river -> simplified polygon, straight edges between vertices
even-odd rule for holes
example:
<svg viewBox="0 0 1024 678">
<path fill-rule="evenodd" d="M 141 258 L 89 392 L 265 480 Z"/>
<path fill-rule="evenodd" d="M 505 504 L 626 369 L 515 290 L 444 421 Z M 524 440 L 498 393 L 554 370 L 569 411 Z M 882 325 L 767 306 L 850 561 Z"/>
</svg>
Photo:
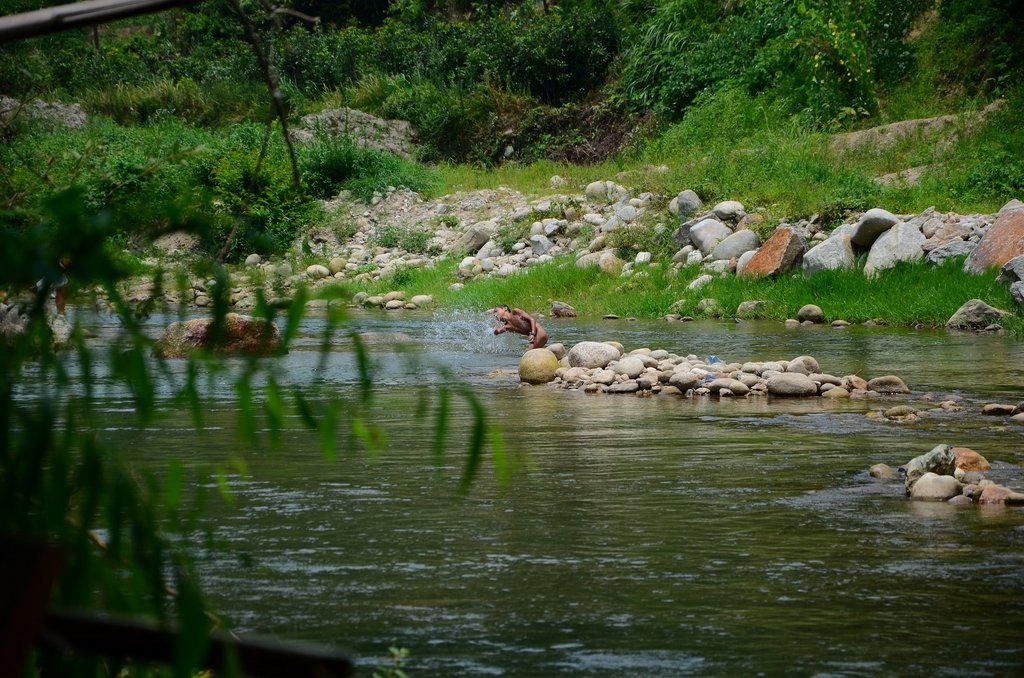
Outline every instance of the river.
<svg viewBox="0 0 1024 678">
<path fill-rule="evenodd" d="M 776 323 L 685 323 L 548 320 L 552 341 L 618 340 L 628 349 L 647 347 L 741 362 L 813 355 L 830 374 L 900 375 L 915 393 L 907 400 L 850 401 L 602 396 L 518 384 L 513 374 L 526 341 L 518 336 L 492 337 L 479 313 L 355 313 L 346 328 L 369 333 L 374 385 L 373 420 L 388 436 L 381 452 L 347 451 L 325 461 L 317 434 L 286 418 L 280 451 L 247 451 L 249 473 L 231 475 L 234 504 L 212 503 L 207 519 L 220 548 L 207 548 L 196 536 L 196 561 L 215 605 L 241 631 L 327 644 L 352 652 L 368 674 L 392 645 L 410 649 L 410 674 L 448 676 L 1020 675 L 1024 670 L 1024 509 L 909 502 L 897 487 L 871 480 L 866 469 L 877 461 L 897 466 L 941 443 L 970 446 L 994 463 L 993 477 L 1024 488 L 1024 427 L 980 415 L 982 403 L 1024 401 L 1024 343 L 1009 337 L 855 327 L 787 329 Z M 123 393 L 104 395 L 105 435 L 138 462 L 159 469 L 173 458 L 200 469 L 239 451 L 228 377 L 220 377 L 199 433 L 181 414 L 138 431 Z M 469 386 L 504 433 L 508 482 L 498 479 L 489 454 L 468 493 L 457 492 L 472 418 L 463 398 L 454 397 L 448 451 L 440 466 L 432 458 L 431 420 L 416 419 L 420 393 L 435 393 L 448 378 Z M 279 362 L 281 381 L 353 401 L 359 384 L 352 343 L 339 338 L 323 363 L 317 353 L 322 316 L 305 319 L 296 347 Z M 963 398 L 963 412 L 934 411 L 916 424 L 901 425 L 864 415 L 898 402 L 930 407 L 950 394 Z M 92 330 L 102 339 L 106 322 L 99 318 Z M 155 315 L 153 329 L 169 320 Z"/>
</svg>

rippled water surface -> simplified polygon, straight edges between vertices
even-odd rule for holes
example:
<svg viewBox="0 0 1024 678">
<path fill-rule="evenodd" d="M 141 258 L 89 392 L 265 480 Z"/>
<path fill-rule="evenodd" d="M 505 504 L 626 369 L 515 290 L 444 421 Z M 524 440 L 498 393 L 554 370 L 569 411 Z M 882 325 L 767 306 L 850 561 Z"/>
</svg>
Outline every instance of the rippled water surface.
<svg viewBox="0 0 1024 678">
<path fill-rule="evenodd" d="M 409 648 L 412 675 L 470 676 L 889 675 L 1021 675 L 1024 670 L 1024 509 L 910 503 L 897 488 L 870 480 L 865 469 L 878 461 L 898 465 L 940 443 L 969 445 L 994 462 L 994 477 L 1024 488 L 1024 428 L 978 415 L 982 403 L 1024 401 L 1024 343 L 1005 337 L 857 328 L 788 330 L 773 324 L 548 321 L 552 341 L 616 339 L 630 349 L 643 346 L 740 362 L 814 355 L 831 374 L 900 375 L 915 392 L 909 402 L 922 407 L 951 394 L 964 399 L 963 413 L 938 412 L 913 425 L 897 425 L 864 416 L 895 401 L 725 400 L 601 396 L 518 385 L 513 375 L 526 342 L 519 336 L 492 337 L 482 314 L 357 315 L 346 328 L 363 332 L 375 369 L 375 421 L 388 434 L 389 448 L 379 454 L 341 453 L 334 462 L 323 459 L 317 436 L 289 419 L 281 451 L 252 453 L 249 476 L 233 476 L 234 506 L 213 505 L 210 524 L 224 549 L 198 551 L 200 567 L 217 606 L 243 630 L 347 648 L 367 666 L 381 662 L 389 644 Z M 203 432 L 195 433 L 182 414 L 141 433 L 132 427 L 123 396 L 109 394 L 106 434 L 129 445 L 137 460 L 159 466 L 174 457 L 199 466 L 221 460 L 237 445 L 228 377 L 221 377 L 222 401 L 210 407 Z M 470 387 L 505 433 L 505 462 L 516 470 L 508 487 L 497 483 L 489 456 L 466 496 L 456 492 L 471 421 L 464 399 L 454 398 L 447 457 L 439 468 L 432 459 L 431 421 L 416 419 L 423 389 L 432 394 L 449 376 Z M 324 364 L 317 353 L 322 319 L 307 319 L 299 347 L 281 360 L 282 380 L 352 398 L 359 384 L 352 342 L 338 338 Z M 96 334 L 112 332 L 98 320 Z"/>
</svg>

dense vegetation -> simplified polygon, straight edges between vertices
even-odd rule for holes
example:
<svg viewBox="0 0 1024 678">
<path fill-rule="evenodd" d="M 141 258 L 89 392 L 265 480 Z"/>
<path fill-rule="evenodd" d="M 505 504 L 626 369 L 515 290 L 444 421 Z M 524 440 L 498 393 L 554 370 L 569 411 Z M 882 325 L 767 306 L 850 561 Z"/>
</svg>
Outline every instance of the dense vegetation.
<svg viewBox="0 0 1024 678">
<path fill-rule="evenodd" d="M 348 106 L 386 118 L 411 120 L 419 138 L 419 164 L 356 147 L 343 138 L 296 146 L 303 184 L 296 191 L 288 150 L 277 132 L 264 129 L 269 114 L 264 77 L 231 1 L 212 0 L 187 8 L 89 30 L 70 31 L 7 45 L 0 57 L 0 78 L 9 97 L 80 102 L 91 116 L 87 129 L 54 131 L 8 116 L 0 156 L 0 194 L 10 227 L 32 224 L 47 194 L 77 184 L 93 211 L 116 203 L 132 214 L 131 223 L 113 224 L 122 242 L 138 241 L 142 232 L 159 228 L 166 208 L 208 220 L 207 247 L 228 257 L 283 251 L 302 227 L 324 218 L 315 200 L 347 189 L 363 200 L 387 185 L 404 185 L 428 193 L 509 181 L 528 191 L 542 187 L 536 161 L 578 164 L 572 173 L 583 181 L 650 164 L 665 164 L 670 172 L 647 178 L 645 188 L 670 192 L 694 187 L 708 201 L 734 197 L 774 219 L 820 213 L 831 219 L 876 205 L 907 212 L 933 205 L 945 210 L 990 211 L 1024 191 L 1023 93 L 1024 52 L 1019 3 L 1003 0 L 724 1 L 720 0 L 513 2 L 405 2 L 333 3 L 299 0 L 285 6 L 294 11 L 270 15 L 255 1 L 239 5 L 258 29 L 261 49 L 280 81 L 289 121 L 324 108 Z M 947 144 L 916 136 L 883 150 L 839 153 L 829 149 L 826 134 L 906 118 L 976 111 L 1000 96 L 1009 103 L 978 126 L 967 115 Z M 880 186 L 871 177 L 924 165 L 921 184 Z M 36 8 L 41 0 L 18 0 L 8 11 Z M 490 172 L 466 173 L 463 164 Z"/>
</svg>

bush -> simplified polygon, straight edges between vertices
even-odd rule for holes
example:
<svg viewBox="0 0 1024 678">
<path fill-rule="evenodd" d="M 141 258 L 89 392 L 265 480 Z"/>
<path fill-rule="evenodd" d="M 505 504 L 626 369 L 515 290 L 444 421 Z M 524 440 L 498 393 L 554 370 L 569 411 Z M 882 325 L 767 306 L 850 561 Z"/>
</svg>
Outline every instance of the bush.
<svg viewBox="0 0 1024 678">
<path fill-rule="evenodd" d="M 261 166 L 257 169 L 259 145 L 253 144 L 232 148 L 221 154 L 213 165 L 209 179 L 216 197 L 220 203 L 220 218 L 211 234 L 210 248 L 215 251 L 223 245 L 232 229 L 238 228 L 228 251 L 228 257 L 234 260 L 253 252 L 264 254 L 277 253 L 286 249 L 294 240 L 301 229 L 320 217 L 319 207 L 294 186 L 291 166 L 279 143 L 272 145 Z"/>
</svg>

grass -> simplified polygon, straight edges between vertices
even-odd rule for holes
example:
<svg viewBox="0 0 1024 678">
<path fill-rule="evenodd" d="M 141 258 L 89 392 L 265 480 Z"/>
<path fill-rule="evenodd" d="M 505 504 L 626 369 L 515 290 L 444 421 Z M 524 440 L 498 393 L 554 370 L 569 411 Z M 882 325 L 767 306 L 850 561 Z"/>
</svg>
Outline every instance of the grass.
<svg viewBox="0 0 1024 678">
<path fill-rule="evenodd" d="M 780 321 L 796 317 L 801 306 L 814 303 L 823 309 L 827 322 L 840 319 L 856 323 L 874 320 L 893 326 L 943 326 L 963 303 L 977 297 L 998 308 L 1013 309 L 1017 307 L 1007 289 L 996 282 L 994 275 L 973 275 L 962 271 L 962 259 L 949 260 L 940 268 L 923 263 L 901 264 L 868 280 L 860 270 L 825 271 L 807 279 L 800 271 L 776 278 L 720 277 L 698 290 L 688 290 L 686 286 L 702 272 L 696 265 L 677 272 L 654 266 L 631 278 L 604 273 L 595 268 L 578 269 L 569 257 L 529 268 L 525 272 L 505 278 L 493 276 L 467 282 L 462 290 L 452 291 L 449 287 L 456 279 L 457 259 L 445 259 L 432 268 L 408 269 L 396 277 L 376 282 L 366 290 L 374 294 L 401 288 L 411 294 L 432 294 L 437 305 L 481 311 L 502 303 L 532 311 L 547 313 L 553 300 L 569 303 L 584 317 L 600 317 L 606 314 L 652 319 L 674 312 L 695 317 L 706 317 L 697 308 L 702 299 L 715 299 L 728 317 L 733 315 L 740 303 L 754 299 L 767 302 L 758 314 L 761 319 Z M 1003 323 L 1010 330 L 1024 335 L 1024 320 L 1017 315 Z"/>
</svg>

